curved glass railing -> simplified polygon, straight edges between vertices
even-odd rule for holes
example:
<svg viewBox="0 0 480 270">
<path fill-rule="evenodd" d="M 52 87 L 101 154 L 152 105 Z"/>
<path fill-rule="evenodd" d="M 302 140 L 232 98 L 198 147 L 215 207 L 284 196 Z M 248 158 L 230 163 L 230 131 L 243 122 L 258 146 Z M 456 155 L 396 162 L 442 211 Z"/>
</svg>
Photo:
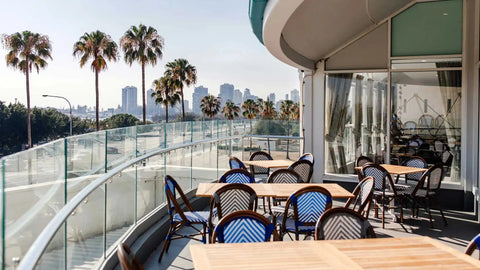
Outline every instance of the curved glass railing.
<svg viewBox="0 0 480 270">
<path fill-rule="evenodd" d="M 41 261 L 35 264 L 38 269 L 68 269 L 90 264 L 106 256 L 111 245 L 139 220 L 164 203 L 163 178 L 166 173 L 176 178 L 185 190 L 197 188 L 198 183 L 217 179 L 228 167 L 228 157 L 232 155 L 247 159 L 250 153 L 259 149 L 270 151 L 273 156 L 279 158 L 297 158 L 300 152 L 300 138 L 291 135 L 298 135 L 298 123 L 271 121 L 252 122 L 240 120 L 236 121 L 220 121 L 186 122 L 140 126 L 109 130 L 63 139 L 1 159 L 1 169 L 2 189 L 0 193 L 2 210 L 1 244 L 2 268 L 13 268 L 23 258 L 34 242 L 50 222 L 63 210 L 68 213 L 51 239 L 36 242 L 49 245 L 44 249 L 40 248 L 43 255 Z M 86 188 L 102 182 L 85 196 Z M 283 135 L 287 133 L 290 137 L 271 137 L 267 133 Z M 69 211 L 65 210 L 68 203 L 75 206 Z M 260 135 L 251 135 L 252 129 Z M 74 199 L 80 200 L 75 204 Z"/>
</svg>

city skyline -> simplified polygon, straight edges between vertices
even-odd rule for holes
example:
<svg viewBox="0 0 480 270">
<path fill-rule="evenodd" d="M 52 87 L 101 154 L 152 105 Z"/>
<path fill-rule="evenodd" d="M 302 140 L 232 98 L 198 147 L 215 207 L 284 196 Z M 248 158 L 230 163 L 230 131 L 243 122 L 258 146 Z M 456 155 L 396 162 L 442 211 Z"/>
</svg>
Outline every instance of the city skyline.
<svg viewBox="0 0 480 270">
<path fill-rule="evenodd" d="M 195 1 L 191 0 L 150 2 L 140 1 L 137 8 L 143 12 L 131 12 L 130 2 L 124 1 L 116 2 L 114 10 L 106 1 L 85 1 L 73 3 L 68 3 L 59 0 L 50 2 L 46 5 L 35 1 L 5 4 L 9 10 L 24 10 L 22 6 L 30 6 L 25 11 L 25 19 L 19 20 L 12 14 L 8 13 L 3 16 L 1 35 L 27 30 L 48 35 L 52 43 L 52 52 L 53 60 L 48 62 L 48 68 L 32 73 L 30 79 L 32 106 L 65 108 L 66 104 L 59 100 L 41 98 L 42 94 L 62 95 L 69 99 L 73 104 L 93 107 L 95 102 L 94 75 L 88 66 L 80 69 L 79 60 L 72 56 L 73 43 L 85 32 L 90 32 L 98 29 L 110 35 L 117 44 L 121 36 L 132 25 L 143 24 L 154 27 L 165 40 L 164 56 L 155 67 L 146 66 L 146 91 L 150 88 L 151 82 L 163 75 L 165 64 L 177 58 L 185 58 L 198 69 L 198 80 L 196 85 L 185 89 L 185 97 L 191 97 L 194 87 L 202 85 L 210 89 L 210 94 L 219 95 L 219 85 L 228 81 L 238 89 L 251 88 L 256 94 L 265 99 L 269 93 L 276 92 L 280 96 L 298 87 L 298 72 L 293 68 L 285 65 L 270 55 L 264 46 L 259 46 L 258 41 L 251 31 L 248 19 L 248 1 Z M 108 62 L 108 70 L 101 72 L 99 77 L 100 97 L 100 109 L 115 108 L 122 102 L 118 93 L 119 89 L 128 85 L 141 89 L 141 66 L 134 63 L 131 67 L 123 61 L 121 53 L 118 62 Z M 25 76 L 20 71 L 7 67 L 4 59 L 7 51 L 1 46 L 0 77 L 1 84 L 0 101 L 26 103 Z M 93 4 L 98 5 L 98 10 L 89 8 Z"/>
</svg>

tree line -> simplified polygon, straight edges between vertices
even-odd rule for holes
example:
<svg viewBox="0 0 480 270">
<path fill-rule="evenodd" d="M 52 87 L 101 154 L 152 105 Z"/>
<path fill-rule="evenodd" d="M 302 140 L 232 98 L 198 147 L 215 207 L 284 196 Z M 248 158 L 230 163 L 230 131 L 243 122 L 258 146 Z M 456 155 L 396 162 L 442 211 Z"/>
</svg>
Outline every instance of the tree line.
<svg viewBox="0 0 480 270">
<path fill-rule="evenodd" d="M 48 36 L 26 30 L 27 31 L 1 35 L 2 46 L 7 50 L 6 61 L 7 65 L 19 70 L 25 74 L 26 82 L 27 110 L 26 114 L 27 130 L 26 129 L 28 147 L 32 147 L 32 127 L 29 76 L 33 68 L 39 73 L 40 69 L 47 68 L 48 60 L 52 60 L 52 46 Z M 146 123 L 145 71 L 145 67 L 148 63 L 154 67 L 163 55 L 164 38 L 152 27 L 141 24 L 137 26 L 131 26 L 120 39 L 120 48 L 123 52 L 124 61 L 130 65 L 136 62 L 141 65 L 142 75 L 142 90 L 143 124 Z M 73 46 L 73 56 L 79 58 L 80 67 L 90 66 L 95 75 L 96 117 L 95 125 L 96 130 L 100 130 L 99 111 L 99 73 L 107 69 L 107 61 L 117 61 L 120 55 L 117 43 L 107 33 L 98 30 L 83 34 Z M 184 96 L 183 92 L 184 86 L 189 86 L 196 83 L 196 68 L 188 63 L 187 59 L 177 59 L 167 64 L 164 76 L 154 81 L 156 91 L 155 95 L 161 95 L 157 92 L 164 87 L 160 82 L 164 81 L 165 76 L 174 81 L 168 83 L 169 91 L 173 88 L 178 95 L 182 103 L 182 119 L 185 120 Z M 163 102 L 162 98 L 157 98 L 157 102 Z"/>
</svg>

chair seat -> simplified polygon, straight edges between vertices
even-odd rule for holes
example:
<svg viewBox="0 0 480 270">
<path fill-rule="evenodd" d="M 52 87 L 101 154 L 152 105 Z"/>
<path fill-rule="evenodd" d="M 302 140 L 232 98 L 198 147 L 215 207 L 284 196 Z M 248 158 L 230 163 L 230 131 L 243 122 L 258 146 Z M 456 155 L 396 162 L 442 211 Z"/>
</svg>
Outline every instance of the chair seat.
<svg viewBox="0 0 480 270">
<path fill-rule="evenodd" d="M 393 191 L 387 190 L 385 190 L 385 196 L 388 197 L 393 197 L 394 195 Z M 374 191 L 373 194 L 375 197 L 381 197 L 383 194 L 383 192 L 381 191 Z"/>
<path fill-rule="evenodd" d="M 184 212 L 184 214 L 189 222 L 194 223 L 207 223 L 209 218 L 210 212 L 208 211 L 196 211 L 194 212 Z M 173 221 L 176 222 L 181 222 L 183 221 L 180 215 L 179 214 L 175 214 L 174 218 L 173 216 Z"/>
<path fill-rule="evenodd" d="M 283 215 L 285 210 L 285 206 L 281 206 L 282 205 L 278 206 L 273 206 L 271 207 L 272 215 L 278 218 L 279 217 Z M 294 212 L 292 208 L 290 208 L 288 212 L 288 217 L 292 217 L 294 216 Z"/>
<path fill-rule="evenodd" d="M 285 225 L 285 227 L 287 230 L 288 231 L 295 231 L 295 223 L 294 219 L 290 218 L 287 218 Z M 310 232 L 315 231 L 315 226 L 299 226 L 298 229 L 299 232 Z M 279 216 L 277 220 L 280 221 L 284 220 L 283 219 L 283 216 Z"/>
</svg>

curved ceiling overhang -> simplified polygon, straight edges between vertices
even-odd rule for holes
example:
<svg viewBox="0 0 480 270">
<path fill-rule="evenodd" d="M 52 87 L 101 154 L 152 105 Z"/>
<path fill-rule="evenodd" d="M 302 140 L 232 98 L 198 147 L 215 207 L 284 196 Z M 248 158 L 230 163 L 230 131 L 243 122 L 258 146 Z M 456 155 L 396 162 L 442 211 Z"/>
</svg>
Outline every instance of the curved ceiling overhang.
<svg viewBox="0 0 480 270">
<path fill-rule="evenodd" d="M 269 0 L 265 8 L 263 20 L 263 41 L 270 53 L 281 61 L 292 66 L 302 69 L 314 69 L 317 62 L 328 57 L 334 52 L 367 31 L 375 29 L 380 23 L 400 10 L 407 5 L 412 4 L 416 0 L 398 0 L 392 1 L 376 0 L 274 0 Z"/>
</svg>

